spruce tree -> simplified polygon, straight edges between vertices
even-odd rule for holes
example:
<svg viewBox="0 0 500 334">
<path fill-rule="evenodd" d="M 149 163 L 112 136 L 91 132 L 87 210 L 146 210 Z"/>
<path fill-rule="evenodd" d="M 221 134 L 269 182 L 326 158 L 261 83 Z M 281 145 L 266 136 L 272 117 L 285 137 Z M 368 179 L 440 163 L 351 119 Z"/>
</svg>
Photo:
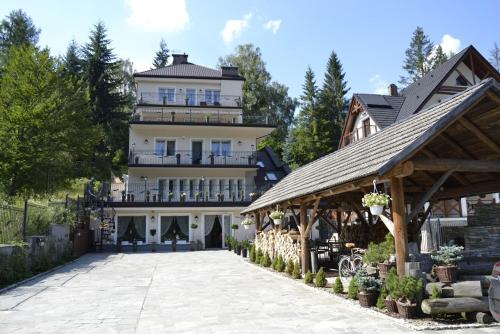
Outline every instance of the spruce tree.
<svg viewBox="0 0 500 334">
<path fill-rule="evenodd" d="M 80 49 L 78 45 L 75 40 L 72 40 L 68 46 L 66 53 L 63 57 L 62 62 L 64 66 L 63 70 L 65 74 L 71 77 L 79 78 L 83 76 L 83 61 L 81 55 Z"/>
<path fill-rule="evenodd" d="M 440 65 L 448 60 L 448 57 L 444 52 L 440 44 L 435 48 L 434 55 L 432 58 L 432 69 L 434 69 Z"/>
<path fill-rule="evenodd" d="M 170 58 L 170 51 L 167 46 L 167 43 L 163 40 L 165 39 L 161 39 L 160 44 L 160 49 L 157 51 L 153 60 L 153 66 L 155 69 L 160 68 L 167 66 L 169 58 Z"/>
<path fill-rule="evenodd" d="M 315 141 L 315 159 L 325 155 L 334 151 L 338 148 L 342 131 L 344 125 L 345 113 L 348 103 L 346 96 L 349 90 L 342 65 L 336 53 L 333 50 L 327 63 L 327 68 L 323 85 L 319 98 L 320 105 L 319 108 L 315 108 L 312 121 L 312 135 Z"/>
<path fill-rule="evenodd" d="M 407 73 L 407 76 L 401 76 L 399 82 L 404 85 L 408 85 L 420 79 L 421 78 L 432 69 L 432 54 L 434 47 L 434 45 L 424 31 L 422 27 L 417 27 L 413 34 L 409 47 L 405 52 L 406 57 L 404 61 L 403 68 Z"/>
<path fill-rule="evenodd" d="M 19 9 L 10 12 L 5 19 L 2 20 L 0 24 L 0 53 L 5 53 L 11 46 L 34 45 L 38 43 L 40 31 L 34 24 L 32 20 L 23 10 Z"/>
<path fill-rule="evenodd" d="M 91 32 L 89 41 L 85 46 L 83 50 L 84 69 L 87 82 L 94 123 L 101 127 L 101 139 L 95 154 L 95 163 L 96 171 L 102 179 L 108 179 L 111 171 L 119 173 L 124 166 L 126 161 L 128 126 L 127 122 L 129 118 L 130 106 L 130 100 L 123 92 L 124 82 L 122 70 L 122 62 L 117 60 L 110 46 L 111 42 L 108 38 L 104 24 L 100 21 Z"/>
</svg>

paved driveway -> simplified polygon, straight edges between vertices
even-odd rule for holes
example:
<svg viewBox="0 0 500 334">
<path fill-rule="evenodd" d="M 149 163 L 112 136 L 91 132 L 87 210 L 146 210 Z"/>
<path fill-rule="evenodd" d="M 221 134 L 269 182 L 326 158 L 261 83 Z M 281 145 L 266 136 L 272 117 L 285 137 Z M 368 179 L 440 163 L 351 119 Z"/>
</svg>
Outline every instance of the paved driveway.
<svg viewBox="0 0 500 334">
<path fill-rule="evenodd" d="M 331 296 L 316 292 L 243 262 L 240 257 L 226 251 L 203 251 L 205 252 L 124 254 L 88 254 L 77 261 L 55 272 L 0 295 L 0 333 L 226 333 L 371 333 L 385 333 L 410 332 L 391 321 L 359 310 Z M 483 329 L 484 332 L 495 332 Z"/>
</svg>

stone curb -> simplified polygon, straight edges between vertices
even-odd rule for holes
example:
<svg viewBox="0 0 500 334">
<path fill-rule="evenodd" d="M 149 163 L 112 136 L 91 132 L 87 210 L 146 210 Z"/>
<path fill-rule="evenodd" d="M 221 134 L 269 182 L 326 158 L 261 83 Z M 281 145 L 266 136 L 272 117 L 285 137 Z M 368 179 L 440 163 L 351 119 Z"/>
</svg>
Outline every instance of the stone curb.
<svg viewBox="0 0 500 334">
<path fill-rule="evenodd" d="M 0 295 L 8 291 L 18 287 L 22 285 L 31 281 L 49 274 L 66 266 L 76 261 L 82 257 L 80 255 L 80 257 L 50 269 L 46 271 L 42 272 L 30 277 L 18 282 L 12 284 L 1 289 L 0 290 Z"/>
<path fill-rule="evenodd" d="M 486 324 L 482 324 L 474 323 L 470 324 L 442 325 L 436 323 L 436 325 L 427 325 L 429 324 L 418 325 L 411 323 L 411 320 L 400 319 L 385 315 L 384 313 L 368 308 L 363 308 L 357 302 L 346 299 L 329 292 L 325 289 L 317 288 L 303 283 L 302 280 L 296 280 L 266 268 L 260 266 L 251 262 L 247 259 L 240 259 L 249 266 L 251 266 L 278 278 L 286 280 L 316 293 L 329 295 L 329 296 L 358 311 L 367 312 L 381 319 L 386 319 L 406 328 L 417 331 L 432 330 L 462 329 L 475 328 L 491 328 L 500 327 L 500 323 Z"/>
</svg>

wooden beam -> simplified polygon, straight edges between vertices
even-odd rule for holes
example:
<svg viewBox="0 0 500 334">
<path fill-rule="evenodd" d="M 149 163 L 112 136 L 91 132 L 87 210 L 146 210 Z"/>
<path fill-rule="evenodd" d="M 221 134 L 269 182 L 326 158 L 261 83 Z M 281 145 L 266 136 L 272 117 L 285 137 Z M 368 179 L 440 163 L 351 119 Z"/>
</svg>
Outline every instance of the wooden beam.
<svg viewBox="0 0 500 334">
<path fill-rule="evenodd" d="M 469 58 L 470 58 L 471 70 L 473 79 L 473 83 L 475 86 L 476 82 L 475 75 L 474 63 L 472 53 L 470 53 Z"/>
<path fill-rule="evenodd" d="M 405 274 L 405 265 L 408 254 L 408 241 L 405 208 L 404 190 L 403 185 L 403 179 L 394 177 L 391 180 L 392 214 L 393 212 L 394 232 L 396 253 L 397 271 L 398 275 L 402 278 Z"/>
<path fill-rule="evenodd" d="M 310 268 L 310 256 L 309 237 L 305 231 L 307 230 L 307 207 L 305 203 L 300 204 L 300 223 L 301 229 L 305 233 L 301 233 L 300 238 L 301 236 L 301 265 L 302 273 L 304 276 Z"/>
<path fill-rule="evenodd" d="M 307 225 L 306 233 L 308 236 L 312 228 L 312 226 L 317 217 L 316 216 L 317 213 L 320 200 L 320 198 L 317 198 L 314 203 L 313 210 L 311 214 L 311 218 Z"/>
<path fill-rule="evenodd" d="M 421 229 L 423 225 L 427 219 L 429 215 L 432 210 L 433 206 L 433 202 L 430 202 L 428 207 L 424 213 L 424 215 L 421 222 L 419 224 L 416 230 L 417 233 L 420 232 Z"/>
<path fill-rule="evenodd" d="M 379 216 L 380 220 L 382 221 L 392 235 L 395 236 L 394 231 L 394 222 L 388 217 L 384 214 L 380 215 Z"/>
<path fill-rule="evenodd" d="M 466 186 L 462 186 L 458 187 L 448 188 L 441 192 L 436 195 L 435 199 L 450 199 L 460 197 L 470 196 L 497 192 L 500 188 L 500 179 L 495 181 L 491 181 L 473 184 Z"/>
<path fill-rule="evenodd" d="M 458 119 L 458 121 L 461 125 L 471 132 L 484 143 L 492 149 L 495 153 L 500 154 L 500 145 L 499 145 L 495 142 L 486 134 L 483 131 L 470 121 L 464 117 L 462 117 Z"/>
<path fill-rule="evenodd" d="M 425 203 L 429 201 L 440 188 L 444 183 L 452 174 L 455 170 L 448 170 L 448 171 L 444 173 L 432 187 L 424 194 L 420 200 L 415 206 L 407 218 L 407 221 L 411 221 L 414 217 L 415 218 L 419 211 L 424 207 Z"/>
<path fill-rule="evenodd" d="M 500 161 L 490 160 L 486 161 L 482 160 L 451 159 L 450 159 L 417 159 L 406 162 L 413 164 L 413 168 L 418 171 L 434 171 L 432 172 L 447 171 L 451 169 L 457 172 L 471 172 L 478 173 L 487 172 L 485 173 L 494 172 L 500 172 Z"/>
<path fill-rule="evenodd" d="M 486 93 L 488 97 L 496 103 L 500 104 L 500 97 L 499 97 L 491 92 L 492 91 L 489 91 Z"/>
<path fill-rule="evenodd" d="M 258 233 L 260 231 L 261 227 L 261 216 L 260 212 L 258 212 L 254 215 L 256 215 L 256 233 Z"/>
</svg>

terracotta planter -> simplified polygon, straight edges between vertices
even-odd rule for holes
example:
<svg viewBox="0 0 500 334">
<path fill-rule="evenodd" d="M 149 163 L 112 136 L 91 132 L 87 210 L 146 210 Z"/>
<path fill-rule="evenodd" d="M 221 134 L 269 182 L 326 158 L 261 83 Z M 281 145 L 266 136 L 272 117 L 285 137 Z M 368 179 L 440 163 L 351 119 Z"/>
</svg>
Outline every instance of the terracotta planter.
<svg viewBox="0 0 500 334">
<path fill-rule="evenodd" d="M 458 267 L 456 266 L 438 266 L 434 268 L 440 282 L 445 284 L 449 283 L 453 283 L 457 281 L 458 275 Z"/>
<path fill-rule="evenodd" d="M 392 267 L 396 267 L 394 263 L 378 263 L 379 275 L 380 278 L 386 278 L 389 271 Z"/>
<path fill-rule="evenodd" d="M 398 313 L 398 309 L 397 306 L 396 301 L 391 299 L 392 300 L 384 299 L 384 303 L 388 312 L 393 313 Z"/>
<path fill-rule="evenodd" d="M 357 296 L 359 301 L 359 304 L 363 307 L 369 308 L 370 307 L 375 306 L 378 298 L 378 292 L 359 292 Z"/>
<path fill-rule="evenodd" d="M 403 318 L 408 319 L 412 319 L 417 317 L 418 313 L 418 308 L 417 304 L 403 304 L 398 301 L 396 303 L 398 312 Z"/>
</svg>

